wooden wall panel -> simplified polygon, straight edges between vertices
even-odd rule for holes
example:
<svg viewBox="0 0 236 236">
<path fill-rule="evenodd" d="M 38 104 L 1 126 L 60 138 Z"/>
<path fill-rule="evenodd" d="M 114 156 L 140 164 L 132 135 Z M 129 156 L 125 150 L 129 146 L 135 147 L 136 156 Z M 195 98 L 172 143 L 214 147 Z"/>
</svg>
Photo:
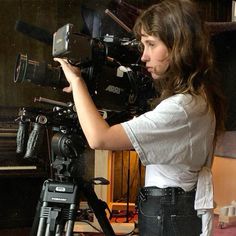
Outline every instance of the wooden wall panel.
<svg viewBox="0 0 236 236">
<path fill-rule="evenodd" d="M 222 21 L 220 22 L 227 21 L 231 21 L 232 4 L 232 0 L 206 0 L 208 1 L 202 0 L 194 0 L 199 4 L 200 10 L 202 15 L 206 21 Z"/>
<path fill-rule="evenodd" d="M 131 151 L 132 152 L 126 151 L 120 151 L 118 152 L 113 152 L 113 174 L 114 178 L 113 183 L 114 187 L 113 198 L 113 202 L 126 202 L 127 200 L 127 194 L 129 194 L 129 202 L 134 202 L 136 201 L 136 197 L 140 187 L 144 186 L 144 181 L 145 167 L 140 164 L 142 163 L 139 163 L 139 159 L 136 153 L 137 152 Z M 129 188 L 128 186 L 129 183 Z"/>
<path fill-rule="evenodd" d="M 231 202 L 236 200 L 236 190 L 235 186 L 236 172 L 236 160 L 234 159 L 229 158 L 215 157 L 213 164 L 212 170 L 213 174 L 214 190 L 215 196 L 214 194 L 214 199 L 216 203 L 217 208 L 223 207 L 223 206 L 232 204 L 231 203 Z"/>
</svg>

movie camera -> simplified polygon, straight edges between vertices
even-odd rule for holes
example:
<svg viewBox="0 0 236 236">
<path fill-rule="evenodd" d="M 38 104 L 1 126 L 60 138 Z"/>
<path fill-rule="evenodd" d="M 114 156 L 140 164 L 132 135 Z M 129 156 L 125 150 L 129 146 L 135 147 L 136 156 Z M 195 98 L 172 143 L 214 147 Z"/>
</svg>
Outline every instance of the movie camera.
<svg viewBox="0 0 236 236">
<path fill-rule="evenodd" d="M 98 38 L 91 38 L 85 35 L 78 33 L 74 33 L 73 24 L 67 24 L 54 32 L 52 52 L 53 57 L 60 57 L 67 58 L 68 62 L 81 68 L 81 71 L 89 90 L 90 94 L 98 108 L 111 111 L 139 113 L 148 110 L 148 100 L 154 98 L 154 91 L 152 81 L 141 64 L 139 64 L 139 53 L 136 40 L 127 38 L 119 38 L 109 35 Z M 44 62 L 40 62 L 28 59 L 27 55 L 19 54 L 17 57 L 14 76 L 14 82 L 19 83 L 26 81 L 39 85 L 57 88 L 62 88 L 68 85 L 61 67 L 53 66 Z"/>
</svg>

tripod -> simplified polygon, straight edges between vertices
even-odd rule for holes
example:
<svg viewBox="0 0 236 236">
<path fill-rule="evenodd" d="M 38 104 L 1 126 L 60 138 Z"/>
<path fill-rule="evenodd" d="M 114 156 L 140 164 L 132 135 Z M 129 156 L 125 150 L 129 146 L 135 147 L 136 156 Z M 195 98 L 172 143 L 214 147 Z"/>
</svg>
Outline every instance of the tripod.
<svg viewBox="0 0 236 236">
<path fill-rule="evenodd" d="M 74 223 L 76 219 L 79 202 L 79 198 L 80 194 L 83 194 L 87 200 L 88 204 L 93 211 L 103 231 L 106 236 L 115 236 L 113 229 L 106 215 L 106 209 L 109 210 L 107 204 L 98 198 L 93 188 L 93 185 L 98 183 L 103 184 L 107 184 L 110 182 L 102 178 L 96 178 L 91 181 L 85 181 L 81 176 L 81 172 L 82 172 L 79 159 L 81 154 L 81 147 L 75 142 L 81 141 L 77 134 L 69 135 L 65 133 L 56 133 L 52 139 L 52 150 L 57 154 L 55 159 L 52 164 L 53 168 L 58 170 L 55 175 L 59 180 L 49 179 L 44 182 L 41 192 L 39 201 L 38 202 L 30 236 L 72 236 L 73 234 Z"/>
</svg>

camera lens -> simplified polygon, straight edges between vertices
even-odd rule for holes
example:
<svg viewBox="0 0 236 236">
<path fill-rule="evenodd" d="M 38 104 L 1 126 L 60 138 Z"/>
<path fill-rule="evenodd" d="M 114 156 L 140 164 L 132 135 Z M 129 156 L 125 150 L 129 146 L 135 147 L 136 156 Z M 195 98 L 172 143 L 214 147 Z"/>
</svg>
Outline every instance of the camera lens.
<svg viewBox="0 0 236 236">
<path fill-rule="evenodd" d="M 68 86 L 68 83 L 61 68 L 59 67 L 52 67 L 51 65 L 44 62 L 40 62 L 28 59 L 27 55 L 19 54 L 17 57 L 15 68 L 14 77 L 14 82 L 17 83 L 21 83 L 26 81 L 31 82 L 38 85 L 47 87 L 62 88 Z"/>
</svg>

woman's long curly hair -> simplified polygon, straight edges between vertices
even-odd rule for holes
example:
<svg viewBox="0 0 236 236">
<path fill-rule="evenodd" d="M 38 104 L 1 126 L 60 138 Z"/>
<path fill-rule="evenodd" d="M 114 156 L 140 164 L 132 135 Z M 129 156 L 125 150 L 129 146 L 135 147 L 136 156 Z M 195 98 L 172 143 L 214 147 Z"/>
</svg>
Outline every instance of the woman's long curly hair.
<svg viewBox="0 0 236 236">
<path fill-rule="evenodd" d="M 142 30 L 149 35 L 159 37 L 169 50 L 169 61 L 170 61 L 168 70 L 157 79 L 154 82 L 160 93 L 159 101 L 176 94 L 183 94 L 202 95 L 206 100 L 209 106 L 209 109 L 214 111 L 216 119 L 216 136 L 224 130 L 224 113 L 224 98 L 214 65 L 213 55 L 208 33 L 204 23 L 201 19 L 196 4 L 188 0 L 164 0 L 150 7 L 141 14 L 136 21 L 134 28 L 134 32 L 137 39 L 141 41 L 141 32 Z"/>
</svg>

